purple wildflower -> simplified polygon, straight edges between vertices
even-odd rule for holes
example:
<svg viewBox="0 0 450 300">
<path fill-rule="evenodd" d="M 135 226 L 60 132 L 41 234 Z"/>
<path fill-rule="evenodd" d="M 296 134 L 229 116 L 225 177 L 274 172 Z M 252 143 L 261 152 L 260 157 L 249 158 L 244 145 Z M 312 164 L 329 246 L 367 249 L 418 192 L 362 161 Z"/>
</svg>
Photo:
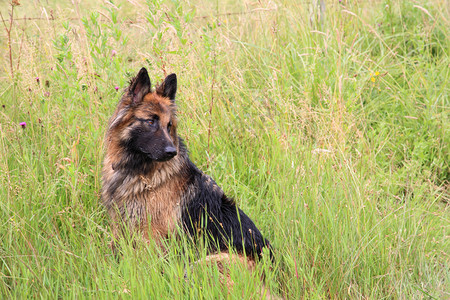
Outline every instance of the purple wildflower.
<svg viewBox="0 0 450 300">
<path fill-rule="evenodd" d="M 114 87 L 117 92 L 119 90 L 119 86 L 116 86 Z"/>
<path fill-rule="evenodd" d="M 26 126 L 26 122 L 21 122 L 19 125 L 23 128 L 27 127 Z"/>
<path fill-rule="evenodd" d="M 114 57 L 116 54 L 117 56 L 117 51 L 116 50 L 112 50 L 111 52 L 111 56 Z"/>
</svg>

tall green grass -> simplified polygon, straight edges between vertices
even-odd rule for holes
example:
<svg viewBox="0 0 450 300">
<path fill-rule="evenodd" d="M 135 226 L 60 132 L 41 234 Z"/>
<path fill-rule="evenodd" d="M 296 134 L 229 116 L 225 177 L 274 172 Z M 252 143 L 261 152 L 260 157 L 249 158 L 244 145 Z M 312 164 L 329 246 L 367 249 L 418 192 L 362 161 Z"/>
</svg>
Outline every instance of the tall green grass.
<svg viewBox="0 0 450 300">
<path fill-rule="evenodd" d="M 312 1 L 149 1 L 129 1 L 102 2 L 34 1 L 11 7 L 8 1 L 2 1 L 0 101 L 0 298 L 240 298 L 261 298 L 262 274 L 271 293 L 288 299 L 309 298 L 431 298 L 442 299 L 450 297 L 449 146 L 450 142 L 449 67 L 449 9 L 447 1 L 326 1 L 323 11 Z M 168 239 L 169 252 L 164 255 L 152 244 L 139 243 L 135 248 L 122 242 L 123 256 L 117 261 L 108 245 L 112 238 L 108 219 L 99 203 L 103 139 L 107 121 L 128 81 L 143 65 L 149 69 L 154 84 L 173 71 L 178 75 L 179 134 L 186 140 L 193 161 L 213 178 L 241 205 L 276 248 L 276 263 L 261 262 L 254 273 L 245 272 L 241 266 L 229 266 L 235 289 L 226 291 L 215 268 L 191 268 L 189 263 L 207 254 L 184 240 Z"/>
</svg>

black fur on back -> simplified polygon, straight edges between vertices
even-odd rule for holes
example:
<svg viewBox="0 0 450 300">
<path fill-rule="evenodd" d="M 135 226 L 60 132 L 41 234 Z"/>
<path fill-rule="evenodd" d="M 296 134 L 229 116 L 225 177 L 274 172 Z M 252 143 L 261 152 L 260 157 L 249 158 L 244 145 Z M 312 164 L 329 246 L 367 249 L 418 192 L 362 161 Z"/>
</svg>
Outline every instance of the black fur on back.
<svg viewBox="0 0 450 300">
<path fill-rule="evenodd" d="M 244 253 L 249 256 L 255 258 L 260 258 L 262 253 L 263 248 L 269 248 L 272 259 L 272 249 L 268 240 L 264 238 L 259 230 L 254 223 L 242 210 L 238 208 L 234 200 L 227 197 L 221 188 L 217 185 L 213 179 L 206 175 L 201 171 L 188 159 L 188 178 L 187 186 L 194 186 L 192 198 L 188 200 L 182 212 L 181 221 L 185 230 L 195 239 L 201 238 L 208 241 L 206 242 L 213 251 L 221 250 L 222 251 L 227 250 L 230 246 L 235 249 L 238 253 Z"/>
</svg>

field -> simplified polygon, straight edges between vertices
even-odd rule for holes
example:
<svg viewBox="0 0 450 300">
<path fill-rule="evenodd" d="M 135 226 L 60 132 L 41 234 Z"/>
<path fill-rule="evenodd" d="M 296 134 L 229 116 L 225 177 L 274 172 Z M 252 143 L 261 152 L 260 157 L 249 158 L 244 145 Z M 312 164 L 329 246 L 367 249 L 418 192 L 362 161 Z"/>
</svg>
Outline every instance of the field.
<svg viewBox="0 0 450 300">
<path fill-rule="evenodd" d="M 288 299 L 450 299 L 450 7 L 448 0 L 324 1 L 211 1 L 201 0 L 55 1 L 0 1 L 0 179 L 0 298 L 189 299 L 260 299 L 263 273 L 269 293 Z M 122 242 L 123 256 L 116 260 L 109 246 L 112 239 L 108 218 L 99 201 L 103 140 L 107 123 L 128 81 L 144 65 L 149 71 L 153 85 L 174 71 L 178 77 L 178 133 L 185 139 L 195 164 L 214 178 L 251 218 L 277 249 L 275 264 L 263 260 L 253 274 L 234 264 L 229 267 L 235 288 L 228 290 L 222 285 L 216 268 L 190 268 L 191 261 L 207 254 L 202 247 L 196 249 L 185 239 L 168 239 L 169 253 L 163 256 L 154 245 L 137 241 L 135 247 Z"/>
</svg>

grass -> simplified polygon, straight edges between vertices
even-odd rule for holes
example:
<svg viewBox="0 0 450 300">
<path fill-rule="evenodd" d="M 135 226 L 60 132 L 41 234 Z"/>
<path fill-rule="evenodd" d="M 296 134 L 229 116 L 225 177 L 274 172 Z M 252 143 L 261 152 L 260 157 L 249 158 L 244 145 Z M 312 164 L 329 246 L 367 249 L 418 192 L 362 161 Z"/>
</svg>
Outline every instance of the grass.
<svg viewBox="0 0 450 300">
<path fill-rule="evenodd" d="M 441 299 L 450 297 L 449 146 L 450 142 L 449 67 L 449 9 L 447 1 L 326 1 L 324 13 L 310 1 L 158 1 L 128 1 L 94 2 L 24 1 L 14 8 L 5 0 L 2 5 L 0 95 L 0 298 L 259 298 L 263 271 L 270 292 L 288 299 L 308 298 Z M 187 265 L 199 255 L 186 240 L 168 239 L 169 252 L 163 259 L 154 245 L 122 246 L 125 255 L 117 262 L 108 246 L 112 234 L 99 197 L 104 131 L 127 80 L 143 66 L 148 67 L 154 84 L 173 71 L 178 75 L 179 132 L 187 142 L 193 161 L 232 195 L 278 250 L 274 267 L 263 261 L 254 274 L 245 272 L 238 266 L 229 266 L 236 287 L 227 293 L 215 268 L 190 269 Z"/>
</svg>

